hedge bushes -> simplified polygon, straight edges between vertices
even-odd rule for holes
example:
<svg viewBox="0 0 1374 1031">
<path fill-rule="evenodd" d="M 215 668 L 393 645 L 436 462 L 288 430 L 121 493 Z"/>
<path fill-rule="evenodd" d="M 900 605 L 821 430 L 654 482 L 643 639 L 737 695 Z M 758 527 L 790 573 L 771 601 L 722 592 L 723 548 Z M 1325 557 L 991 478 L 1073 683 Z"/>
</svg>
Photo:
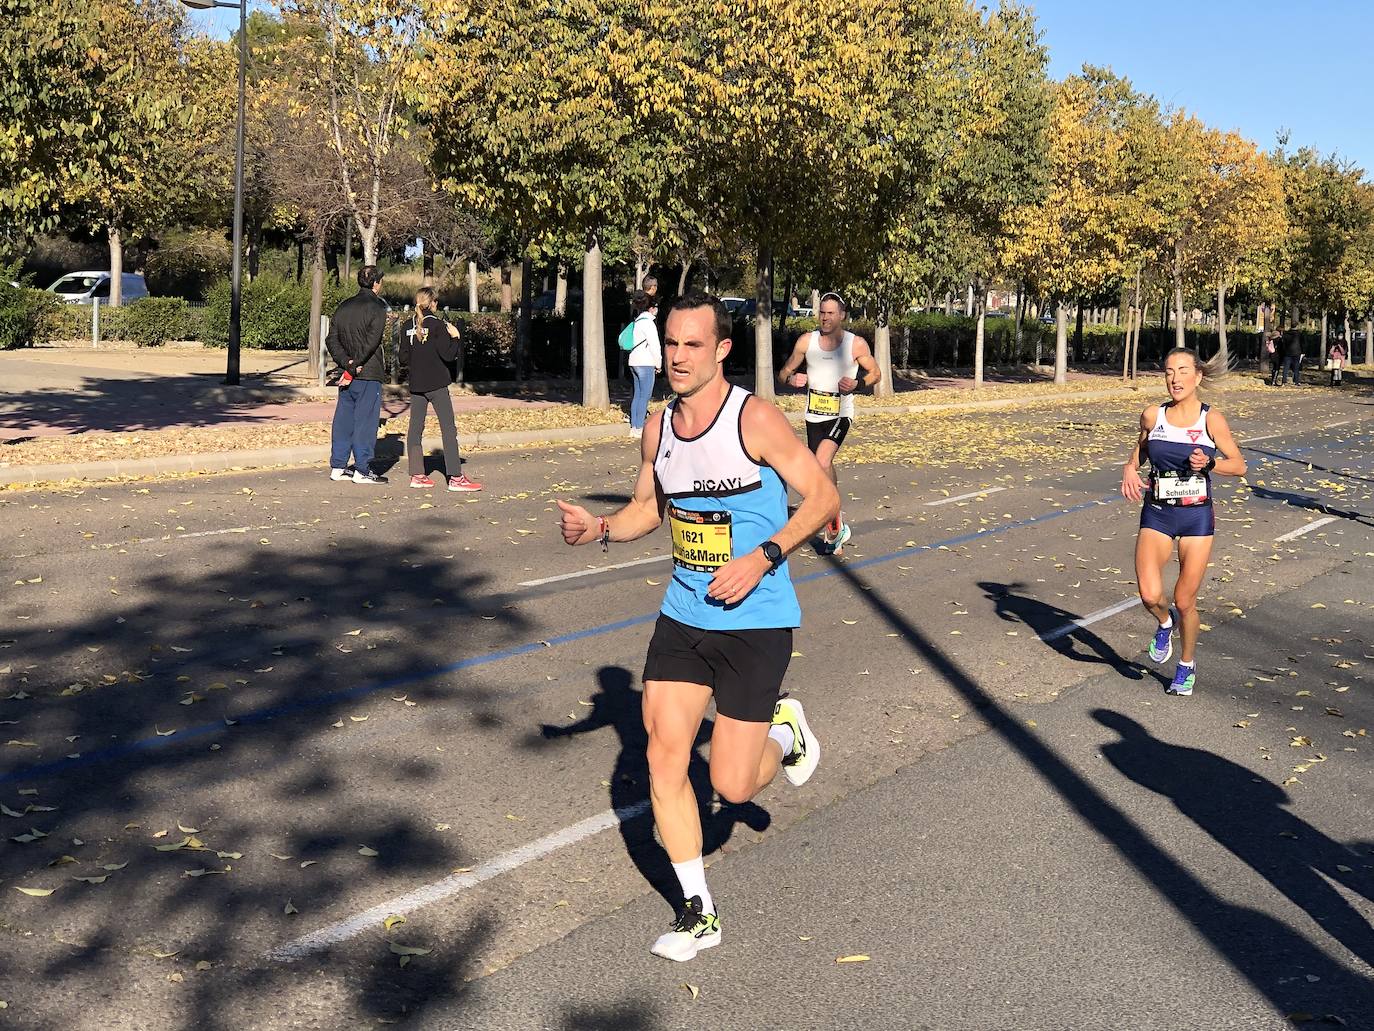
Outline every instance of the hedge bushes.
<svg viewBox="0 0 1374 1031">
<path fill-rule="evenodd" d="M 169 341 L 188 339 L 191 322 L 189 305 L 184 299 L 171 297 L 145 297 L 132 302 L 120 312 L 123 338 L 134 342 L 140 346 L 160 346 Z"/>
<path fill-rule="evenodd" d="M 50 338 L 48 332 L 49 323 L 47 315 L 59 304 L 54 295 L 22 286 L 17 288 L 10 285 L 8 271 L 0 268 L 0 273 L 5 275 L 0 281 L 0 351 L 45 343 Z"/>
<path fill-rule="evenodd" d="M 263 274 L 243 286 L 241 316 L 241 347 L 274 350 L 304 349 L 307 345 L 309 334 L 310 285 L 274 274 Z M 230 288 L 228 280 L 222 280 L 211 287 L 208 304 L 204 311 L 203 342 L 210 346 L 227 347 L 230 306 Z M 325 283 L 324 314 L 331 314 L 341 301 L 355 292 L 352 288 Z"/>
</svg>

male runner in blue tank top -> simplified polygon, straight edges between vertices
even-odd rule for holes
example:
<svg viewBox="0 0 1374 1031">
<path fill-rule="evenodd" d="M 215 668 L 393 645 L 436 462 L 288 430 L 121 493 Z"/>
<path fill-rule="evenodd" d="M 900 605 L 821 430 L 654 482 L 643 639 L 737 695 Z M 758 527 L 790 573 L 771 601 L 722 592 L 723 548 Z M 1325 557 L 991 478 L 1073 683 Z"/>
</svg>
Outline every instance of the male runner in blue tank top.
<svg viewBox="0 0 1374 1031">
<path fill-rule="evenodd" d="M 798 700 L 779 697 L 801 614 L 785 557 L 820 530 L 839 510 L 839 494 L 813 455 L 803 446 L 780 411 L 726 380 L 721 367 L 731 348 L 729 313 L 717 298 L 693 292 L 674 301 L 665 323 L 664 362 L 674 401 L 644 424 L 641 464 L 631 502 L 608 516 L 592 516 L 585 508 L 559 501 L 561 534 L 569 545 L 635 541 L 669 521 L 674 570 L 648 650 L 644 672 L 643 717 L 647 729 L 651 803 L 658 832 L 680 883 L 683 900 L 671 930 L 654 941 L 652 953 L 682 962 L 720 943 L 720 923 L 704 875 L 701 819 L 687 773 L 692 749 L 709 703 L 714 699 L 717 709 L 710 745 L 710 777 L 717 794 L 730 803 L 743 804 L 769 784 L 780 769 L 792 785 L 804 784 L 816 767 L 821 751 Z M 789 520 L 787 510 L 788 487 L 803 499 Z"/>
<path fill-rule="evenodd" d="M 1143 501 L 1135 558 L 1138 589 L 1143 604 L 1159 624 L 1149 648 L 1150 659 L 1159 664 L 1169 660 L 1176 615 L 1180 624 L 1180 658 L 1168 694 L 1191 696 L 1195 685 L 1195 650 L 1201 626 L 1195 600 L 1211 554 L 1215 526 L 1210 473 L 1244 476 L 1247 465 L 1223 415 L 1199 399 L 1198 388 L 1217 373 L 1189 349 L 1175 348 L 1166 355 L 1165 376 L 1169 402 L 1145 408 L 1140 418 L 1138 438 L 1123 471 L 1122 494 L 1131 501 Z M 1163 584 L 1163 568 L 1173 552 L 1176 539 L 1180 566 L 1172 609 L 1167 605 Z M 1137 469 L 1146 458 L 1152 466 L 1149 484 L 1142 480 Z"/>
</svg>

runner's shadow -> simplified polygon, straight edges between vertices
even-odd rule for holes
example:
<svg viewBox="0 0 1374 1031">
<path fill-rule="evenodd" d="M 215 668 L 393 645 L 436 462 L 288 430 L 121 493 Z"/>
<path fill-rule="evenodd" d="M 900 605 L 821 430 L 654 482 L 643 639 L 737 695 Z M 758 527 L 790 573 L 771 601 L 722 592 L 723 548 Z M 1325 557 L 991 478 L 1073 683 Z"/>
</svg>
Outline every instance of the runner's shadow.
<svg viewBox="0 0 1374 1031">
<path fill-rule="evenodd" d="M 1286 809 L 1290 796 L 1280 787 L 1255 775 L 1251 770 L 1209 752 L 1162 741 L 1133 719 L 1111 710 L 1097 709 L 1092 713 L 1097 722 L 1118 732 L 1121 740 L 1102 746 L 1101 753 L 1123 776 L 1172 801 L 1176 808 L 1262 877 L 1356 956 L 1374 965 L 1374 928 L 1331 883 L 1332 881 L 1374 903 L 1374 885 L 1368 873 L 1355 872 L 1354 865 L 1366 866 L 1358 855 Z"/>
<path fill-rule="evenodd" d="M 536 749 L 557 738 L 568 738 L 610 727 L 616 732 L 620 745 L 610 780 L 609 794 L 612 806 L 620 816 L 619 828 L 628 854 L 643 877 L 671 906 L 680 903 L 681 891 L 665 851 L 654 837 L 653 822 L 648 805 L 647 735 L 641 712 L 642 693 L 633 686 L 634 676 L 621 666 L 604 666 L 597 672 L 599 691 L 591 699 L 592 709 L 582 720 L 566 726 L 542 725 L 538 736 L 532 736 L 527 743 Z M 709 767 L 699 748 L 709 742 L 714 722 L 708 715 L 699 730 L 689 764 L 689 776 L 701 811 L 710 815 L 703 819 L 703 855 L 710 855 L 728 843 L 738 823 L 758 833 L 766 830 L 772 822 L 769 813 L 751 801 L 741 805 L 723 804 L 712 813 L 714 793 L 710 783 Z"/>
<path fill-rule="evenodd" d="M 1367 525 L 1374 526 L 1374 518 L 1360 512 L 1335 508 L 1315 496 L 1285 491 L 1281 491 L 1255 485 L 1248 486 L 1254 496 L 1261 499 L 1282 502 L 1290 506 L 1317 512 Z"/>
<path fill-rule="evenodd" d="M 1141 667 L 1124 659 L 1106 642 L 1085 627 L 1076 627 L 1070 631 L 1064 630 L 1081 617 L 1077 614 L 1019 592 L 1025 590 L 1025 585 L 1019 582 L 1004 584 L 981 580 L 977 585 L 994 604 L 996 616 L 1005 621 L 1023 623 L 1043 642 L 1065 657 L 1076 661 L 1107 664 L 1124 677 L 1134 680 L 1144 679 Z M 1169 682 L 1156 674 L 1152 674 L 1164 684 Z M 1078 644 L 1086 646 L 1086 651 L 1079 651 Z"/>
</svg>

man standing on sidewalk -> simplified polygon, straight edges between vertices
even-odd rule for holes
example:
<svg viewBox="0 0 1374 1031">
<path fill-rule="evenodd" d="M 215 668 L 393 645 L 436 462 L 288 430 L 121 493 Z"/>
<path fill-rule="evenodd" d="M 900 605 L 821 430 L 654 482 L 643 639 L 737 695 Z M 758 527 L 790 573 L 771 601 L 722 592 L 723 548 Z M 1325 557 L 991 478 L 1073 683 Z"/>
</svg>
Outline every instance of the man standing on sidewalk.
<svg viewBox="0 0 1374 1031">
<path fill-rule="evenodd" d="M 387 480 L 371 471 L 380 414 L 382 384 L 385 372 L 381 349 L 386 323 L 386 306 L 380 295 L 383 274 L 372 264 L 358 270 L 359 292 L 339 306 L 333 318 L 325 345 L 341 371 L 338 398 L 332 424 L 331 441 L 331 480 L 341 480 L 349 477 L 348 459 L 351 450 L 354 462 L 351 478 L 355 483 L 384 484 Z"/>
</svg>

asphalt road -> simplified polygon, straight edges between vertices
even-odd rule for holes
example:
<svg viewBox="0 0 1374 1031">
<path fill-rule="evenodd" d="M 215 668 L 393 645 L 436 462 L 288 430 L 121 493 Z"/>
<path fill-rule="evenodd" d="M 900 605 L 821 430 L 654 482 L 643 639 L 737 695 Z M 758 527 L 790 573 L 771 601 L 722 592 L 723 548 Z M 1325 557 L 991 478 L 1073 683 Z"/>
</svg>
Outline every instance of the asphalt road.
<svg viewBox="0 0 1374 1031">
<path fill-rule="evenodd" d="M 931 420 L 873 420 L 852 434 L 841 486 L 857 536 L 843 560 L 794 556 L 805 616 L 789 680 L 826 744 L 826 762 L 805 789 L 773 785 L 750 806 L 715 808 L 706 837 L 726 942 L 689 965 L 654 960 L 646 947 L 669 920 L 670 875 L 649 827 L 638 696 L 640 663 L 668 567 L 659 537 L 601 552 L 563 548 L 554 528 L 554 496 L 610 507 L 627 495 L 636 458 L 630 444 L 475 457 L 471 470 L 489 489 L 473 496 L 330 483 L 319 471 L 224 476 L 4 497 L 4 631 L 0 631 L 1 817 L 0 1019 L 24 1028 L 630 1027 L 1279 1028 L 1295 1013 L 1374 1027 L 1374 817 L 1370 813 L 1370 664 L 1374 659 L 1374 409 L 1368 396 L 1314 392 L 1239 394 L 1222 402 L 1252 463 L 1248 480 L 1223 487 L 1195 697 L 1165 698 L 1162 672 L 1140 665 L 1151 627 L 1132 604 L 1135 513 L 1115 492 L 1134 417 L 1120 402 Z"/>
</svg>

